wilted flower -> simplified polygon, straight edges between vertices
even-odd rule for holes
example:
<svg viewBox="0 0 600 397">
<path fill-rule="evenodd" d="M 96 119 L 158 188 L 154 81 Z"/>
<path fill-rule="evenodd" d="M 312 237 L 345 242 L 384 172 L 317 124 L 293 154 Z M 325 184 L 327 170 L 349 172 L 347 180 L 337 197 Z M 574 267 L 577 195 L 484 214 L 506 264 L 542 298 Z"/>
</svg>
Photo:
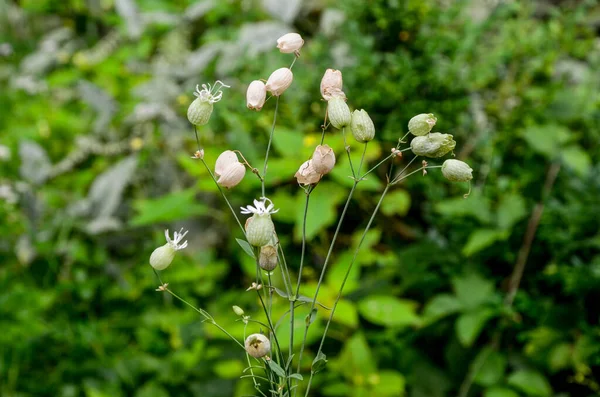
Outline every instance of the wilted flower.
<svg viewBox="0 0 600 397">
<path fill-rule="evenodd" d="M 472 179 L 472 169 L 469 165 L 462 161 L 453 159 L 447 159 L 443 164 L 441 170 L 444 177 L 449 180 L 455 182 L 464 182 L 468 181 Z"/>
<path fill-rule="evenodd" d="M 351 113 L 349 108 L 344 98 L 340 96 L 333 96 L 328 102 L 328 116 L 331 123 L 336 128 L 340 129 L 350 124 L 351 120 Z"/>
<path fill-rule="evenodd" d="M 252 334 L 246 338 L 245 343 L 245 349 L 249 355 L 255 358 L 260 358 L 265 356 L 270 353 L 271 348 L 269 339 L 265 335 L 256 333 L 258 334 Z"/>
<path fill-rule="evenodd" d="M 272 245 L 266 245 L 261 247 L 259 258 L 259 265 L 262 269 L 267 271 L 271 271 L 275 269 L 278 263 L 278 259 L 276 247 Z"/>
<path fill-rule="evenodd" d="M 293 75 L 292 71 L 288 68 L 280 68 L 273 72 L 268 79 L 266 85 L 266 90 L 270 92 L 275 96 L 280 96 L 291 84 L 293 80 Z"/>
<path fill-rule="evenodd" d="M 408 128 L 410 133 L 416 136 L 420 136 L 427 135 L 431 131 L 433 127 L 436 123 L 437 119 L 434 115 L 430 113 L 431 114 L 421 114 L 417 115 L 410 119 L 408 124 Z"/>
<path fill-rule="evenodd" d="M 453 139 L 453 136 L 449 134 L 435 133 L 431 133 L 427 135 L 414 137 L 411 143 L 411 149 L 415 155 L 425 156 L 432 158 L 438 158 L 443 156 L 451 151 L 456 147 L 456 143 Z"/>
<path fill-rule="evenodd" d="M 262 81 L 258 80 L 254 80 L 248 87 L 246 96 L 247 98 L 247 105 L 248 109 L 260 111 L 265 103 L 266 97 L 266 86 Z"/>
<path fill-rule="evenodd" d="M 165 230 L 165 235 L 167 242 L 166 244 L 155 249 L 152 253 L 149 261 L 151 266 L 157 270 L 164 270 L 170 265 L 175 255 L 176 251 L 186 248 L 188 244 L 187 241 L 179 244 L 188 232 L 188 231 L 183 232 L 183 228 L 178 232 L 174 232 L 174 238 L 170 239 L 168 230 Z"/>
<path fill-rule="evenodd" d="M 222 97 L 222 93 L 221 89 L 230 87 L 217 80 L 213 87 L 209 84 L 202 84 L 202 91 L 197 84 L 196 88 L 196 92 L 193 94 L 197 97 L 189 106 L 187 113 L 188 120 L 195 125 L 204 125 L 208 123 L 213 109 L 213 103 L 220 101 Z"/>
<path fill-rule="evenodd" d="M 324 99 L 328 101 L 332 98 L 332 94 L 336 92 L 340 92 L 342 90 L 343 82 L 342 75 L 341 71 L 333 69 L 327 69 L 321 81 L 320 88 L 321 94 Z"/>
<path fill-rule="evenodd" d="M 275 228 L 270 215 L 279 211 L 278 209 L 274 211 L 274 204 L 267 198 L 263 196 L 262 201 L 254 200 L 254 206 L 241 207 L 241 214 L 254 214 L 246 222 L 245 226 L 247 240 L 252 246 L 261 247 L 268 244 L 275 232 Z M 269 206 L 264 206 L 268 200 Z"/>
<path fill-rule="evenodd" d="M 354 137 L 357 141 L 362 143 L 370 141 L 374 138 L 375 132 L 375 128 L 373 122 L 365 110 L 361 109 L 362 110 L 356 110 L 352 113 L 351 122 L 351 130 Z"/>
<path fill-rule="evenodd" d="M 237 155 L 232 150 L 226 150 L 217 159 L 215 166 L 215 174 L 218 178 L 217 183 L 221 186 L 228 188 L 234 187 L 242 180 L 245 175 L 246 169 L 244 165 L 238 161 Z"/>
<path fill-rule="evenodd" d="M 296 53 L 303 47 L 304 41 L 300 35 L 296 33 L 289 33 L 280 37 L 277 41 L 277 47 L 281 53 Z"/>
<path fill-rule="evenodd" d="M 323 175 L 329 173 L 333 168 L 336 162 L 335 154 L 332 148 L 328 145 L 318 145 L 315 150 L 313 154 L 311 163 L 313 168 L 319 174 Z"/>
<path fill-rule="evenodd" d="M 312 163 L 312 160 L 308 160 L 303 163 L 300 167 L 298 171 L 294 175 L 298 183 L 304 185 L 308 185 L 317 183 L 321 178 L 321 174 L 316 171 Z"/>
</svg>

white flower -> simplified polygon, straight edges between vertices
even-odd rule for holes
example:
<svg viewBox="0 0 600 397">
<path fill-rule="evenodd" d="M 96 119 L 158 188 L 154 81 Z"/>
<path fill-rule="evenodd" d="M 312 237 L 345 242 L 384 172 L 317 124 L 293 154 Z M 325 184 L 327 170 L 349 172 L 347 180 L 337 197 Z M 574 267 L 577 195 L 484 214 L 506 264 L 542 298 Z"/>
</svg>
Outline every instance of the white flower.
<svg viewBox="0 0 600 397">
<path fill-rule="evenodd" d="M 260 198 L 263 201 L 254 200 L 254 206 L 241 207 L 241 213 L 244 214 L 257 214 L 255 215 L 273 214 L 279 211 L 280 209 L 274 210 L 274 205 L 271 200 L 265 197 Z M 266 206 L 266 201 L 270 202 L 268 206 Z"/>
<path fill-rule="evenodd" d="M 180 244 L 180 241 L 184 238 L 188 231 L 183 232 L 183 228 L 178 232 L 174 232 L 174 239 L 170 238 L 168 230 L 165 230 L 165 235 L 167 243 L 162 246 L 155 249 L 152 254 L 149 261 L 151 266 L 157 270 L 164 270 L 169 266 L 174 258 L 176 251 L 186 248 L 189 243 L 186 241 Z"/>
<path fill-rule="evenodd" d="M 194 95 L 199 98 L 201 102 L 205 102 L 214 103 L 220 101 L 222 97 L 222 93 L 221 88 L 225 87 L 226 88 L 230 88 L 230 86 L 226 85 L 219 80 L 217 80 L 211 88 L 211 84 L 202 84 L 202 90 L 200 90 L 198 84 L 196 87 L 196 92 L 194 92 Z"/>
<path fill-rule="evenodd" d="M 181 244 L 178 243 L 185 237 L 185 235 L 189 232 L 187 231 L 183 232 L 183 228 L 181 228 L 179 232 L 175 231 L 174 234 L 174 238 L 170 240 L 168 229 L 165 230 L 165 236 L 168 243 L 172 248 L 176 251 L 186 248 L 188 244 L 187 240 Z"/>
</svg>

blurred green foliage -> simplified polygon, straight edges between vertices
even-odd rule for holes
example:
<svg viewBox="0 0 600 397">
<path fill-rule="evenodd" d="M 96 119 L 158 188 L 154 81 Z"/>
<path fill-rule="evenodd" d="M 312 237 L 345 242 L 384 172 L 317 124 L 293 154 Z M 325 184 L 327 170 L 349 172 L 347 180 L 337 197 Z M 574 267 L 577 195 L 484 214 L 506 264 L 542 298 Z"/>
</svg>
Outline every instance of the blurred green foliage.
<svg viewBox="0 0 600 397">
<path fill-rule="evenodd" d="M 190 228 L 190 245 L 162 275 L 175 292 L 208 311 L 239 338 L 245 332 L 230 308 L 235 304 L 260 319 L 255 296 L 243 291 L 252 281 L 255 263 L 237 246 L 238 229 L 204 170 L 190 156 L 196 144 L 184 114 L 196 84 L 221 79 L 232 86 L 199 136 L 210 164 L 224 148 L 239 148 L 253 165 L 261 162 L 273 114 L 272 102 L 257 114 L 244 108 L 246 84 L 288 63 L 291 58 L 274 50 L 275 39 L 288 31 L 299 31 L 307 41 L 294 68 L 294 84 L 282 98 L 269 173 L 269 195 L 281 210 L 275 220 L 293 271 L 297 269 L 304 194 L 291 177 L 318 141 L 325 106 L 317 89 L 325 68 L 342 69 L 350 106 L 367 109 L 379 131 L 366 156 L 373 166 L 405 133 L 408 119 L 419 112 L 435 112 L 438 130 L 452 133 L 458 143 L 456 154 L 475 168 L 473 193 L 464 201 L 465 186 L 448 184 L 437 171 L 413 177 L 390 194 L 367 240 L 339 305 L 325 350 L 330 362 L 315 380 L 314 396 L 507 397 L 600 396 L 600 239 L 598 215 L 600 208 L 600 7 L 597 2 L 389 0 L 308 1 L 76 0 L 0 0 L 0 330 L 0 395 L 10 397 L 40 396 L 85 397 L 239 396 L 252 394 L 251 381 L 238 379 L 245 365 L 243 355 L 220 333 L 188 309 L 159 292 L 147 257 L 163 241 L 163 229 Z M 313 192 L 307 228 L 310 245 L 301 294 L 311 296 L 349 185 L 347 161 L 339 154 L 337 169 Z M 383 169 L 359 186 L 319 300 L 330 308 L 358 238 L 386 178 Z M 514 303 L 507 296 L 532 215 L 544 206 Z M 228 194 L 235 206 L 247 205 L 257 194 L 259 182 L 250 177 Z M 321 308 L 309 334 L 310 349 L 303 366 L 309 369 L 327 313 Z M 341 155 L 344 142 L 330 131 L 326 141 Z M 287 309 L 284 299 L 273 309 L 277 317 Z M 299 310 L 297 336 L 302 332 L 305 312 Z"/>
</svg>

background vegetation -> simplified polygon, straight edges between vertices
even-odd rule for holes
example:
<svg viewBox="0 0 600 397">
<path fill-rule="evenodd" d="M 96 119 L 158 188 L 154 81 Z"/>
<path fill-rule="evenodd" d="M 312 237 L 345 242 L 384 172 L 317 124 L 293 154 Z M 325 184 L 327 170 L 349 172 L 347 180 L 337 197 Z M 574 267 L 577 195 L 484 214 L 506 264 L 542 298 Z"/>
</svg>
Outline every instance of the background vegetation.
<svg viewBox="0 0 600 397">
<path fill-rule="evenodd" d="M 465 186 L 445 182 L 438 171 L 411 178 L 387 198 L 334 322 L 325 351 L 330 359 L 326 370 L 316 377 L 315 396 L 388 396 L 583 397 L 600 395 L 600 239 L 598 215 L 600 210 L 600 6 L 597 1 L 542 1 L 348 0 L 344 1 L 42 0 L 0 1 L 0 395 L 10 397 L 40 396 L 85 397 L 241 396 L 253 393 L 249 382 L 238 378 L 245 365 L 240 351 L 193 312 L 154 290 L 158 284 L 147 261 L 154 247 L 164 243 L 163 229 L 189 228 L 189 246 L 163 275 L 175 292 L 207 310 L 236 335 L 243 329 L 230 308 L 234 304 L 259 317 L 254 294 L 244 292 L 254 276 L 253 265 L 236 244 L 237 228 L 201 166 L 189 157 L 196 147 L 185 113 L 196 84 L 221 79 L 231 85 L 200 137 L 210 164 L 224 148 L 239 148 L 250 161 L 261 158 L 272 118 L 270 103 L 258 114 L 245 109 L 246 84 L 288 63 L 290 57 L 274 50 L 275 38 L 292 30 L 301 33 L 307 42 L 294 68 L 295 80 L 281 102 L 274 157 L 269 169 L 271 198 L 281 210 L 274 220 L 296 268 L 303 195 L 292 176 L 300 164 L 310 156 L 319 132 L 325 106 L 317 88 L 326 67 L 341 69 L 351 105 L 369 111 L 379 131 L 368 153 L 371 162 L 385 154 L 406 131 L 407 119 L 420 112 L 434 112 L 438 118 L 436 130 L 452 133 L 459 145 L 456 155 L 476 169 L 472 195 L 464 201 Z M 349 181 L 340 155 L 341 165 L 313 193 L 308 229 L 311 246 L 303 294 L 313 290 Z M 371 177 L 356 195 L 320 299 L 326 305 L 332 303 L 352 247 L 383 182 L 383 174 Z M 240 207 L 256 197 L 258 183 L 249 177 L 228 195 Z M 325 316 L 321 311 L 313 328 L 317 336 Z M 314 343 L 305 363 L 309 367 Z"/>
</svg>

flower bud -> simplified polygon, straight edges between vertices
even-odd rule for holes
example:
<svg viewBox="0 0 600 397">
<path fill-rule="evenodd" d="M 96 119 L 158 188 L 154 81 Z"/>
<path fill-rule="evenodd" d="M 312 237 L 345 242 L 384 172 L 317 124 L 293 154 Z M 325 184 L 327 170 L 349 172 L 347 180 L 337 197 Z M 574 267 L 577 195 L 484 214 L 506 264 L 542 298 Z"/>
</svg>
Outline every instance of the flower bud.
<svg viewBox="0 0 600 397">
<path fill-rule="evenodd" d="M 227 150 L 220 154 L 216 161 L 215 166 L 215 175 L 218 176 L 224 174 L 226 169 L 232 164 L 239 163 L 237 155 L 232 150 Z"/>
<path fill-rule="evenodd" d="M 239 184 L 244 177 L 245 176 L 246 168 L 242 163 L 238 162 L 232 164 L 228 166 L 222 174 L 217 181 L 219 185 L 227 188 L 231 188 Z"/>
<path fill-rule="evenodd" d="M 321 174 L 316 171 L 312 163 L 312 160 L 308 160 L 301 165 L 299 169 L 294 176 L 299 184 L 306 185 L 314 184 L 318 182 L 321 178 Z"/>
<path fill-rule="evenodd" d="M 350 124 L 351 120 L 351 115 L 350 110 L 344 99 L 340 96 L 336 96 L 331 98 L 328 102 L 328 116 L 331 124 L 336 128 L 340 129 Z"/>
<path fill-rule="evenodd" d="M 275 269 L 278 263 L 277 251 L 275 247 L 271 245 L 266 245 L 261 247 L 259 258 L 259 265 L 262 269 L 267 271 L 271 271 Z"/>
<path fill-rule="evenodd" d="M 373 123 L 367 112 L 362 109 L 360 110 L 356 110 L 352 113 L 351 124 L 351 130 L 354 137 L 357 141 L 362 143 L 370 141 L 374 138 L 375 132 L 375 128 Z"/>
<path fill-rule="evenodd" d="M 431 131 L 433 127 L 436 123 L 437 119 L 433 114 L 419 114 L 410 119 L 408 126 L 409 132 L 416 136 L 420 136 L 427 135 Z"/>
<path fill-rule="evenodd" d="M 300 35 L 296 33 L 289 33 L 280 37 L 277 41 L 277 47 L 281 53 L 293 53 L 298 51 L 303 47 L 304 41 Z"/>
<path fill-rule="evenodd" d="M 254 80 L 249 86 L 247 90 L 247 105 L 248 109 L 260 111 L 265 103 L 266 97 L 266 89 L 265 85 L 262 81 L 258 80 Z"/>
<path fill-rule="evenodd" d="M 268 244 L 275 230 L 274 225 L 269 214 L 258 215 L 260 214 L 255 214 L 247 220 L 245 228 L 247 240 L 252 246 L 261 247 Z"/>
<path fill-rule="evenodd" d="M 199 126 L 207 124 L 209 120 L 213 110 L 213 105 L 210 101 L 206 101 L 202 98 L 198 97 L 191 103 L 188 109 L 187 114 L 188 120 L 193 124 Z"/>
<path fill-rule="evenodd" d="M 255 358 L 260 358 L 265 356 L 270 353 L 271 348 L 269 339 L 265 335 L 261 334 L 252 334 L 246 338 L 245 343 L 245 349 L 249 355 Z"/>
<path fill-rule="evenodd" d="M 176 251 L 171 245 L 170 243 L 166 243 L 166 244 L 162 246 L 155 249 L 152 253 L 149 262 L 152 267 L 157 270 L 163 270 L 167 268 L 171 263 L 174 258 Z"/>
<path fill-rule="evenodd" d="M 447 159 L 443 164 L 441 170 L 444 177 L 450 181 L 457 182 L 464 182 L 468 181 L 472 179 L 472 171 L 473 171 L 469 165 L 462 161 L 453 159 Z"/>
<path fill-rule="evenodd" d="M 243 316 L 245 313 L 243 309 L 242 310 L 239 306 L 234 305 L 232 308 L 235 314 L 239 316 Z"/>
<path fill-rule="evenodd" d="M 320 88 L 321 94 L 324 99 L 328 101 L 332 98 L 332 94 L 336 91 L 341 91 L 343 83 L 342 75 L 341 71 L 333 69 L 327 69 L 321 81 Z"/>
<path fill-rule="evenodd" d="M 293 80 L 293 75 L 292 71 L 288 68 L 280 68 L 272 73 L 267 81 L 266 86 L 266 90 L 270 92 L 275 96 L 280 96 L 291 84 Z"/>
<path fill-rule="evenodd" d="M 322 175 L 329 173 L 333 168 L 335 164 L 336 160 L 334 152 L 332 148 L 327 145 L 318 145 L 315 150 L 312 157 L 311 164 L 315 172 Z"/>
<path fill-rule="evenodd" d="M 456 143 L 453 139 L 453 136 L 449 134 L 435 133 L 431 133 L 427 135 L 414 137 L 411 143 L 411 149 L 415 155 L 418 155 L 433 158 L 438 158 L 443 156 L 451 151 L 455 148 Z"/>
</svg>

